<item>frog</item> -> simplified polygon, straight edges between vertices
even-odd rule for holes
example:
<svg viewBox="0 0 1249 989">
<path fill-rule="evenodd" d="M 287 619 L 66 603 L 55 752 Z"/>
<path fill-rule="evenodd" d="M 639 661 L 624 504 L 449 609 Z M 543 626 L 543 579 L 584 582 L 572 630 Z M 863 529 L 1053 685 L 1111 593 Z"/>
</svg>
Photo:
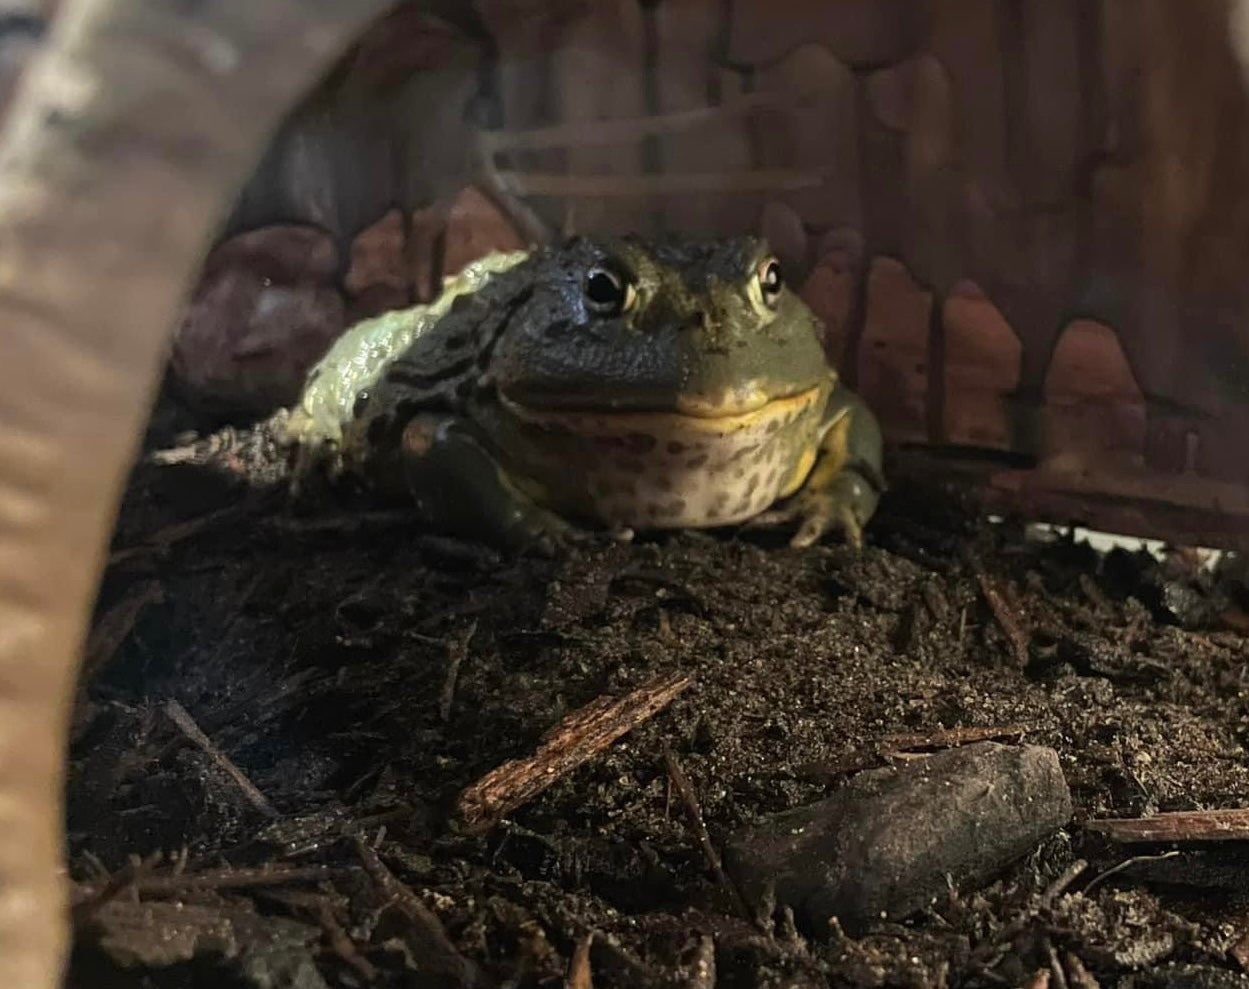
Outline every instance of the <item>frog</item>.
<svg viewBox="0 0 1249 989">
<path fill-rule="evenodd" d="M 538 547 L 548 552 L 597 538 L 630 539 L 638 531 L 732 527 L 790 527 L 790 546 L 804 548 L 836 533 L 856 549 L 884 491 L 881 432 L 877 418 L 826 358 L 820 320 L 789 283 L 780 262 L 762 237 L 574 237 L 553 246 L 485 255 L 448 282 L 434 303 L 382 315 L 348 331 L 312 370 L 299 404 L 283 419 L 287 439 L 303 451 L 301 464 L 330 463 L 389 496 L 408 499 L 424 522 L 438 530 L 507 548 Z"/>
</svg>

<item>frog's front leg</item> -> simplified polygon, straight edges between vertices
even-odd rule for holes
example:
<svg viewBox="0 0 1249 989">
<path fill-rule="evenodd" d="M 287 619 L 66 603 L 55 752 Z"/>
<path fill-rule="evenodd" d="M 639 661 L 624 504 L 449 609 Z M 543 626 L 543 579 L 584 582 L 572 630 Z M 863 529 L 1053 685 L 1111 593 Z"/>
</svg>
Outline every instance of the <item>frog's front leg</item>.
<svg viewBox="0 0 1249 989">
<path fill-rule="evenodd" d="M 587 540 L 590 536 L 534 502 L 514 485 L 467 421 L 449 416 L 422 414 L 409 421 L 403 431 L 399 453 L 403 477 L 422 517 L 435 528 L 514 551 L 531 548 L 550 553 L 558 547 Z"/>
<path fill-rule="evenodd" d="M 826 410 L 824 431 L 813 467 L 803 484 L 784 507 L 758 517 L 755 524 L 770 525 L 801 521 L 800 527 L 789 543 L 793 547 L 804 547 L 814 544 L 832 529 L 840 530 L 850 544 L 859 549 L 862 545 L 862 529 L 871 518 L 886 487 L 881 468 L 883 443 L 878 421 L 862 400 L 848 388 L 839 384 L 830 397 Z"/>
</svg>

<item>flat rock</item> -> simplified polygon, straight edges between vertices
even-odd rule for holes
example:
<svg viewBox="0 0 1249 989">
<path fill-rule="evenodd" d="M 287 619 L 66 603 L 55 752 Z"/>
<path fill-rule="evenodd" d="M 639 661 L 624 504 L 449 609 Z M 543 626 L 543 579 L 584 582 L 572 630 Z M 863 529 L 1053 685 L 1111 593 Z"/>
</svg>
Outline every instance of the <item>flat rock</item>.
<svg viewBox="0 0 1249 989">
<path fill-rule="evenodd" d="M 825 935 L 834 916 L 846 932 L 856 935 L 881 918 L 899 920 L 915 912 L 947 889 L 950 882 L 964 889 L 990 878 L 1071 819 L 1072 799 L 1054 750 L 1037 746 L 1010 746 L 988 742 L 942 752 L 920 761 L 858 775 L 830 798 L 780 814 L 733 835 L 724 849 L 725 866 L 751 902 L 790 906 L 799 925 L 816 936 Z"/>
</svg>

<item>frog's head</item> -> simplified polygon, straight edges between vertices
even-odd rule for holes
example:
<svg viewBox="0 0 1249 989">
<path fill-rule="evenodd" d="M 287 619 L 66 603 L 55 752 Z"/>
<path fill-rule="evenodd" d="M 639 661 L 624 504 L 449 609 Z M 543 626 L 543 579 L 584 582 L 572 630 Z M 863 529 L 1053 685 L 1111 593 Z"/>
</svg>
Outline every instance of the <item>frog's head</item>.
<svg viewBox="0 0 1249 989">
<path fill-rule="evenodd" d="M 505 402 L 530 412 L 665 413 L 707 419 L 749 416 L 780 401 L 792 401 L 826 386 L 831 373 L 820 344 L 818 319 L 786 284 L 780 265 L 760 238 L 743 237 L 720 241 L 666 243 L 630 238 L 614 241 L 573 240 L 534 258 L 532 290 L 517 302 L 497 342 L 490 363 L 490 379 Z"/>
</svg>

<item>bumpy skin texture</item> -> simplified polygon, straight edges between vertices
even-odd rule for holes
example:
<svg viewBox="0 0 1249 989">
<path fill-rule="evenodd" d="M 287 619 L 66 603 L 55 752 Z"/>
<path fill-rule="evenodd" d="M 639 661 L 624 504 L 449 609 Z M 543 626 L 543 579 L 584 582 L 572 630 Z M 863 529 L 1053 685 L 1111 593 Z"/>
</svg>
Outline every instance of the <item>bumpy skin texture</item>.
<svg viewBox="0 0 1249 989">
<path fill-rule="evenodd" d="M 388 489 L 406 487 L 433 525 L 510 546 L 551 545 L 581 538 L 588 527 L 628 534 L 636 529 L 797 523 L 794 545 L 806 545 L 837 529 L 857 545 L 882 489 L 880 432 L 873 416 L 827 366 L 815 316 L 784 283 L 764 241 L 747 237 L 711 242 L 575 241 L 542 251 L 490 277 L 478 290 L 459 297 L 361 392 L 343 437 L 345 463 Z"/>
<path fill-rule="evenodd" d="M 0 517 L 0 987 L 51 989 L 59 983 L 67 935 L 62 847 L 62 792 L 68 715 L 79 653 L 124 475 L 132 461 L 178 309 L 214 232 L 279 118 L 372 17 L 389 5 L 378 0 L 219 0 L 213 3 L 173 4 L 165 0 L 63 0 L 46 50 L 27 72 L 9 113 L 0 154 Z"/>
</svg>

